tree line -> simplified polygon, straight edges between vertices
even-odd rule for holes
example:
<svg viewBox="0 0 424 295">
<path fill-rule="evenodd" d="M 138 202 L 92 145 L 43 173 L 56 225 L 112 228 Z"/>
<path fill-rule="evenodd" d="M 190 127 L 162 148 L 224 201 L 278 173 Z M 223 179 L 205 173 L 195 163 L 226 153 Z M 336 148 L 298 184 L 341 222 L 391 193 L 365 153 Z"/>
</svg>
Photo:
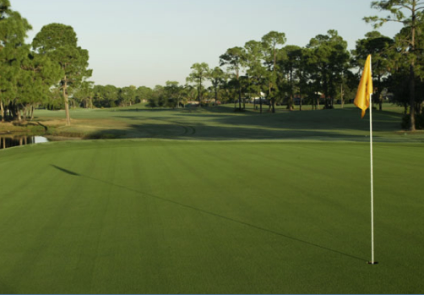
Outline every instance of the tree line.
<svg viewBox="0 0 424 295">
<path fill-rule="evenodd" d="M 93 72 L 88 67 L 88 51 L 78 46 L 76 34 L 72 27 L 61 24 L 50 24 L 43 27 L 30 44 L 25 44 L 26 32 L 32 28 L 27 20 L 11 9 L 9 0 L 0 0 L 0 114 L 2 121 L 32 119 L 34 107 L 41 106 L 51 109 L 65 109 L 68 126 L 70 124 L 69 107 L 93 108 L 127 106 L 142 102 L 151 107 L 181 107 L 194 100 L 200 105 L 233 102 L 236 110 L 243 111 L 247 100 L 257 103 L 260 113 L 266 103 L 269 112 L 275 112 L 276 104 L 284 104 L 291 111 L 296 103 L 302 111 L 302 104 L 310 104 L 315 109 L 321 108 L 332 109 L 336 102 L 343 104 L 354 97 L 363 65 L 368 54 L 372 54 L 372 62 L 375 91 L 373 98 L 374 106 L 382 110 L 384 100 L 390 95 L 396 103 L 405 109 L 404 127 L 413 130 L 424 127 L 423 107 L 424 103 L 424 62 L 423 47 L 424 43 L 423 0 L 388 0 L 371 2 L 372 7 L 389 13 L 387 17 L 364 17 L 365 22 L 373 23 L 375 29 L 389 21 L 400 22 L 403 26 L 399 33 L 392 38 L 375 31 L 370 32 L 357 42 L 354 50 L 349 51 L 345 40 L 334 30 L 313 37 L 306 46 L 288 45 L 284 32 L 271 31 L 260 39 L 247 41 L 243 46 L 236 46 L 228 49 L 219 56 L 219 66 L 212 68 L 206 63 L 196 63 L 191 66 L 191 71 L 184 84 L 169 80 L 163 85 L 158 85 L 153 88 L 131 86 L 119 88 L 112 85 L 97 85 L 87 80 Z"/>
<path fill-rule="evenodd" d="M 292 110 L 296 99 L 301 111 L 303 103 L 312 104 L 316 110 L 323 104 L 323 108 L 332 109 L 336 99 L 343 105 L 346 97 L 354 98 L 366 57 L 371 53 L 374 84 L 373 102 L 381 110 L 385 99 L 390 96 L 393 102 L 404 107 L 405 113 L 402 126 L 406 129 L 424 128 L 424 37 L 422 33 L 424 29 L 424 0 L 386 0 L 371 2 L 371 7 L 389 14 L 385 17 L 364 17 L 365 21 L 373 24 L 374 30 L 388 22 L 402 23 L 402 29 L 392 38 L 383 35 L 377 31 L 372 31 L 366 34 L 363 39 L 357 40 L 355 50 L 347 50 L 347 42 L 334 30 L 330 30 L 325 34 L 320 34 L 311 39 L 306 46 L 286 45 L 286 37 L 283 32 L 271 31 L 259 40 L 251 40 L 240 46 L 230 48 L 219 57 L 219 66 L 212 69 L 205 63 L 193 63 L 186 86 L 180 86 L 180 91 L 183 92 L 193 88 L 197 90 L 197 100 L 201 103 L 205 101 L 231 100 L 238 103 L 238 109 L 242 110 L 246 98 L 258 98 L 261 113 L 263 97 L 269 102 L 269 110 L 275 113 L 275 105 L 283 103 Z M 211 86 L 204 87 L 206 79 L 210 81 Z"/>
<path fill-rule="evenodd" d="M 92 74 L 92 70 L 88 69 L 88 51 L 78 46 L 76 34 L 71 26 L 55 23 L 44 26 L 37 34 L 31 44 L 26 44 L 25 40 L 28 31 L 32 29 L 31 24 L 17 12 L 12 10 L 9 0 L 0 0 L 0 114 L 3 122 L 7 119 L 20 121 L 27 118 L 32 118 L 34 109 L 38 104 L 54 105 L 61 99 L 66 112 L 66 124 L 70 126 L 69 101 L 69 96 Z"/>
</svg>

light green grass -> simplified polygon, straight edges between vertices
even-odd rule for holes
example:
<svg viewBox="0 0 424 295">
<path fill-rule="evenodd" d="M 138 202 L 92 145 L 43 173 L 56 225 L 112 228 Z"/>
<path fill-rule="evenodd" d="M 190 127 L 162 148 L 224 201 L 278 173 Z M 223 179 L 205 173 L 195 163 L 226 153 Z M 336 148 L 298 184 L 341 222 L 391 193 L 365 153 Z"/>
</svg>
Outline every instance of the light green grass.
<svg viewBox="0 0 424 295">
<path fill-rule="evenodd" d="M 360 142 L 258 141 L 191 141 L 126 139 L 52 143 L 0 150 L 0 292 L 5 293 L 421 293 L 424 288 L 422 277 L 424 270 L 424 200 L 422 196 L 422 176 L 424 172 L 423 143 L 376 143 L 375 148 L 375 235 L 377 265 L 367 265 L 370 255 L 369 152 L 369 144 Z"/>
</svg>

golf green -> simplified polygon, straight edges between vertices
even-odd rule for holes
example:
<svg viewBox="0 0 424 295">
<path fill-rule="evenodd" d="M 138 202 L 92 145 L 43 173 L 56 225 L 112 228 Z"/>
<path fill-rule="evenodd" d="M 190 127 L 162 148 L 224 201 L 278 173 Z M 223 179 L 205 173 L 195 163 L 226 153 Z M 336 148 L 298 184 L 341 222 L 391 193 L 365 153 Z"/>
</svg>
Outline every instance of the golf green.
<svg viewBox="0 0 424 295">
<path fill-rule="evenodd" d="M 359 142 L 289 141 L 195 141 L 119 139 L 90 141 L 57 142 L 0 150 L 0 293 L 421 293 L 424 289 L 422 277 L 424 270 L 424 203 L 422 183 L 424 156 L 422 143 L 375 143 L 375 255 L 378 265 L 367 265 L 371 255 L 370 234 L 370 199 L 369 144 Z"/>
</svg>

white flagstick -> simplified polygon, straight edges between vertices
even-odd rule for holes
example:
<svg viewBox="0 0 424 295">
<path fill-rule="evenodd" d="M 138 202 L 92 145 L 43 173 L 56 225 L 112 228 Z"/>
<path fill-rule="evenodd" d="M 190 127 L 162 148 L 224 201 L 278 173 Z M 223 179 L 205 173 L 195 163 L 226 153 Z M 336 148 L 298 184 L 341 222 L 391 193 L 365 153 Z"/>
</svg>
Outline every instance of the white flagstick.
<svg viewBox="0 0 424 295">
<path fill-rule="evenodd" d="M 372 94 L 370 94 L 370 165 L 371 187 L 371 259 L 370 264 L 376 264 L 378 263 L 374 261 L 374 213 L 373 198 L 374 200 L 373 191 L 373 141 L 372 114 L 372 107 L 373 109 L 372 100 Z M 370 70 L 372 70 L 372 64 L 370 61 Z"/>
<path fill-rule="evenodd" d="M 373 144 L 372 123 L 372 93 L 370 96 L 370 163 L 371 171 L 370 169 L 371 181 L 371 252 L 372 256 L 371 260 L 371 264 L 375 264 L 374 257 L 374 220 L 373 199 Z"/>
</svg>

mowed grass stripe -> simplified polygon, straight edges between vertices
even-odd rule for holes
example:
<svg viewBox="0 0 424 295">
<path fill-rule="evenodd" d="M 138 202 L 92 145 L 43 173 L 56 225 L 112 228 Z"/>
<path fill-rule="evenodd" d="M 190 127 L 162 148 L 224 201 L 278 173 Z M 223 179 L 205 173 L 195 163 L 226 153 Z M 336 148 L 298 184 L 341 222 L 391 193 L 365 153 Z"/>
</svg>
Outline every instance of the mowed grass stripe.
<svg viewBox="0 0 424 295">
<path fill-rule="evenodd" d="M 66 249 L 67 242 L 75 242 L 79 240 L 79 234 L 81 215 L 77 208 L 86 207 L 95 195 L 88 198 L 81 192 L 87 188 L 84 179 L 53 168 L 52 163 L 73 169 L 70 163 L 79 157 L 76 152 L 72 150 L 65 154 L 52 153 L 50 157 L 46 157 L 43 167 L 44 170 L 50 172 L 47 178 L 41 179 L 39 188 L 33 188 L 29 190 L 30 194 L 25 196 L 29 197 L 33 195 L 38 198 L 28 198 L 31 214 L 25 214 L 21 220 L 19 227 L 27 228 L 28 232 L 24 235 L 17 235 L 15 236 L 28 251 L 22 250 L 18 252 L 26 254 L 20 258 L 23 264 L 27 260 L 30 264 L 25 268 L 20 268 L 8 274 L 14 279 L 21 279 L 34 276 L 34 281 L 42 281 L 44 286 L 52 288 L 57 288 L 56 283 L 49 280 L 51 278 L 61 276 L 61 273 L 66 273 L 73 270 L 72 251 L 68 251 L 66 255 L 62 255 L 61 249 Z M 53 270 L 54 276 L 48 275 L 37 271 L 37 264 L 41 261 L 48 264 L 49 262 L 58 261 L 62 268 Z M 70 218 L 72 221 L 72 230 L 68 231 L 69 226 L 66 220 Z M 18 285 L 25 286 L 25 281 L 18 281 Z M 69 279 L 69 276 L 63 275 L 63 279 Z M 32 236 L 36 241 L 28 239 Z M 95 214 L 96 211 L 91 211 L 90 214 Z M 75 246 L 72 250 L 79 250 Z M 66 231 L 70 235 L 64 235 Z M 35 258 L 38 260 L 33 260 L 28 258 Z M 72 211 L 77 211 L 77 215 Z M 19 274 L 19 270 L 24 272 Z M 37 278 L 38 275 L 42 277 Z"/>
<path fill-rule="evenodd" d="M 243 245 L 249 245 L 248 237 L 245 232 L 246 225 L 221 214 L 220 210 L 211 207 L 210 199 L 220 197 L 223 191 L 215 181 L 201 181 L 212 179 L 206 175 L 211 169 L 207 169 L 199 159 L 199 154 L 203 154 L 203 150 L 200 145 L 188 155 L 184 155 L 183 148 L 179 147 L 177 152 L 169 152 L 171 156 L 166 163 L 157 166 L 166 170 L 171 169 L 168 173 L 173 174 L 178 180 L 171 189 L 165 186 L 162 190 L 156 190 L 171 198 L 163 205 L 171 208 L 174 221 L 181 220 L 173 225 L 168 225 L 173 229 L 168 235 L 175 235 L 176 241 L 172 244 L 183 246 L 178 255 L 174 256 L 170 261 L 180 261 L 186 257 L 191 259 L 184 262 L 197 261 L 196 267 L 186 268 L 189 273 L 182 277 L 178 277 L 178 281 L 186 282 L 186 286 L 193 283 L 189 280 L 198 279 L 210 288 L 218 284 L 224 289 L 230 286 L 238 285 L 237 280 L 242 280 L 251 291 L 256 290 L 256 286 L 252 281 L 252 267 L 248 265 L 241 267 L 227 263 L 238 257 L 249 257 L 255 254 L 242 247 L 234 247 L 234 238 L 238 237 L 244 241 Z M 190 199 L 179 196 L 188 190 L 183 187 L 188 185 L 190 192 Z M 230 271 L 235 274 L 238 279 L 233 276 L 225 275 Z M 175 167 L 185 167 L 175 172 Z M 213 268 L 206 267 L 209 265 L 217 265 Z M 249 264 L 250 260 L 241 260 Z M 182 212 L 181 216 L 174 212 Z M 233 211 L 238 211 L 235 205 Z M 172 189 L 174 193 L 167 193 Z M 228 197 L 228 193 L 222 197 Z M 252 230 L 250 226 L 247 229 Z"/>
<path fill-rule="evenodd" d="M 368 145 L 359 143 L 256 142 L 185 142 L 116 140 L 72 143 L 59 143 L 7 150 L 0 156 L 8 156 L 6 162 L 0 161 L 2 182 L 12 194 L 1 197 L 0 216 L 0 263 L 0 291 L 27 293 L 47 292 L 62 293 L 312 293 L 318 290 L 323 293 L 416 293 L 424 287 L 419 275 L 422 271 L 423 217 L 423 201 L 415 185 L 423 171 L 423 167 L 412 163 L 423 162 L 422 145 L 376 144 L 376 239 L 378 267 L 369 266 L 364 263 L 369 257 L 369 186 Z M 23 187 L 21 180 L 6 172 L 11 160 L 16 168 L 26 166 L 25 176 L 37 178 L 37 184 Z M 396 177 L 402 180 L 401 184 L 392 180 Z"/>
</svg>

